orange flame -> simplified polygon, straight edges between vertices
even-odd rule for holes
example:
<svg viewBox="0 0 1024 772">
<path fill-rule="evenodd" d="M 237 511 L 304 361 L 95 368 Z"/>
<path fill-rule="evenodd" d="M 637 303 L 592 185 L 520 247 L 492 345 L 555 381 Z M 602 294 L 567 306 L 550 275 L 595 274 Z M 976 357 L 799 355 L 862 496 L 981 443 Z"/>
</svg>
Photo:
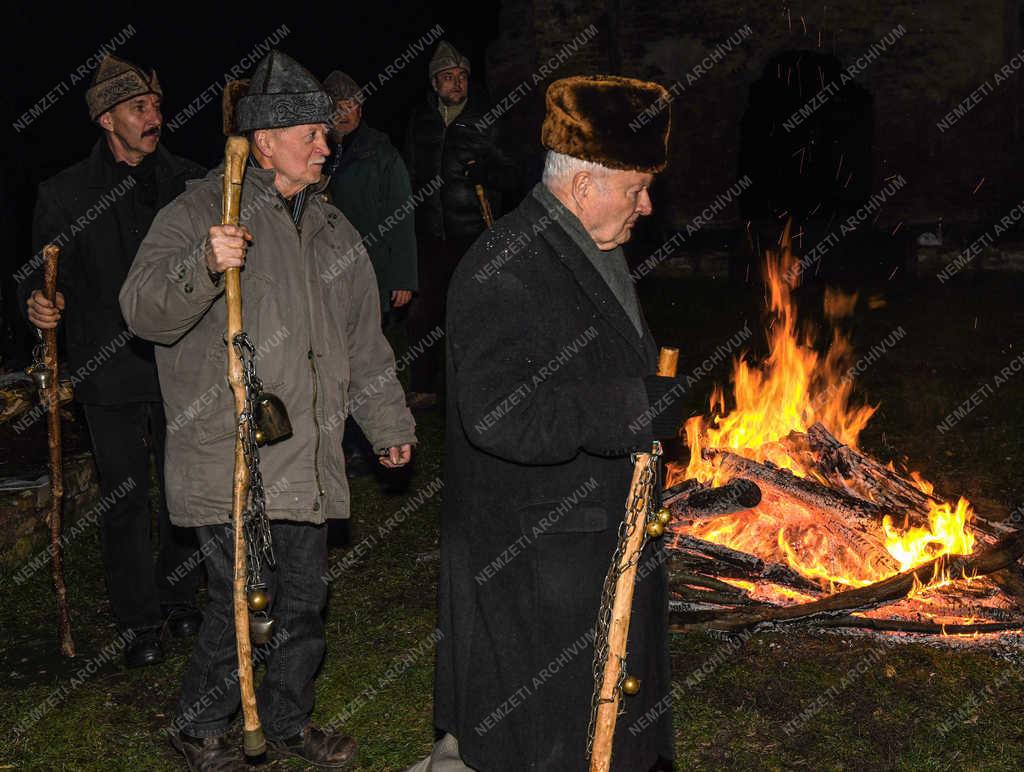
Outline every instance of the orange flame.
<svg viewBox="0 0 1024 772">
<path fill-rule="evenodd" d="M 790 292 L 801 274 L 790 248 L 788 225 L 778 253 L 766 255 L 765 274 L 770 314 L 767 358 L 759 365 L 751 364 L 743 353 L 734 362 L 730 411 L 723 388 L 715 385 L 710 400 L 710 421 L 699 415 L 686 421 L 685 430 L 691 456 L 685 472 L 671 470 L 670 483 L 689 477 L 717 486 L 727 481 L 727 473 L 702 454 L 705 448 L 726 450 L 759 462 L 769 461 L 802 477 L 815 473 L 790 454 L 780 441 L 793 432 L 803 432 L 819 421 L 841 442 L 856 449 L 860 434 L 876 410 L 876 406 L 853 404 L 853 350 L 848 337 L 833 327 L 829 350 L 823 356 L 815 348 L 812 328 L 798 329 L 796 305 Z M 758 508 L 697 523 L 687 528 L 694 536 L 783 563 L 827 588 L 864 586 L 947 554 L 970 554 L 975 542 L 968 525 L 974 515 L 968 502 L 961 498 L 955 506 L 937 502 L 930 508 L 928 528 L 897 529 L 886 515 L 877 535 L 878 548 L 873 554 L 861 544 L 844 544 L 819 514 L 788 500 L 779 500 L 766 494 Z M 830 290 L 825 294 L 825 316 L 833 322 L 852 313 L 858 298 Z M 931 497 L 934 487 L 915 472 L 911 477 L 918 488 Z M 926 586 L 932 587 L 950 577 L 934 576 Z"/>
<path fill-rule="evenodd" d="M 743 354 L 736 360 L 732 376 L 734 409 L 727 414 L 725 395 L 719 386 L 714 387 L 710 402 L 713 418 L 710 426 L 700 415 L 687 420 L 685 430 L 691 455 L 685 477 L 721 484 L 711 463 L 701 456 L 704 447 L 726 449 L 760 462 L 770 461 L 801 476 L 807 475 L 802 466 L 774 444 L 793 431 L 803 431 L 819 420 L 843 443 L 855 448 L 860 433 L 877 408 L 869 406 L 850 406 L 853 380 L 848 373 L 852 357 L 852 348 L 847 338 L 837 331 L 824 358 L 815 350 L 812 332 L 798 333 L 796 307 L 791 296 L 791 283 L 798 280 L 797 262 L 790 249 L 787 227 L 778 256 L 768 255 L 765 270 L 772 318 L 769 328 L 769 355 L 760 367 L 749 364 Z M 834 292 L 827 296 L 832 313 L 839 316 L 846 307 L 852 309 L 852 301 Z"/>
</svg>

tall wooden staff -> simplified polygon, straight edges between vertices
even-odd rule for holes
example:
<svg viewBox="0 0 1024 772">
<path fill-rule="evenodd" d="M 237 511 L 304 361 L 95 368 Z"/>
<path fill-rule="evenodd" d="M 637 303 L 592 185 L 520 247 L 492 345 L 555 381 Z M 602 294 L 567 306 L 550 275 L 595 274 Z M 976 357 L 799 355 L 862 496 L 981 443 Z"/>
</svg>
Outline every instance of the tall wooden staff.
<svg viewBox="0 0 1024 772">
<path fill-rule="evenodd" d="M 70 627 L 70 620 L 60 541 L 62 528 L 61 510 L 63 493 L 61 425 L 60 421 L 59 376 L 57 350 L 57 327 L 41 331 L 44 349 L 44 367 L 36 377 L 40 390 L 41 399 L 47 409 L 49 463 L 51 488 L 50 510 L 47 517 L 50 530 L 51 560 L 51 569 L 58 609 L 58 630 L 62 655 L 73 658 L 76 654 Z M 51 304 L 55 304 L 59 250 L 57 246 L 51 244 L 44 246 L 44 295 Z"/>
<path fill-rule="evenodd" d="M 625 661 L 628 635 L 637 568 L 645 536 L 659 536 L 663 531 L 666 518 L 662 512 L 657 513 L 660 519 L 648 520 L 652 505 L 650 497 L 657 495 L 657 458 L 660 454 L 660 447 L 656 442 L 650 453 L 636 454 L 634 472 L 626 504 L 626 539 L 615 552 L 606 582 L 614 579 L 614 593 L 611 599 L 611 616 L 607 631 L 607 650 L 594 718 L 589 772 L 606 772 L 610 769 L 613 740 L 621 693 L 634 694 L 639 690 L 639 680 L 623 676 L 622 667 Z M 657 375 L 675 377 L 678 360 L 678 348 L 661 348 Z"/>
<path fill-rule="evenodd" d="M 243 749 L 246 757 L 257 758 L 265 755 L 266 743 L 257 710 L 253 678 L 252 646 L 250 636 L 246 583 L 247 577 L 246 546 L 243 518 L 249 492 L 249 473 L 240 432 L 236 432 L 232 504 L 232 515 L 234 544 L 233 581 L 233 603 L 237 658 L 243 718 Z M 240 268 L 228 268 L 224 274 L 227 318 L 228 379 L 234 396 L 236 427 L 245 409 L 246 395 L 242 363 L 234 344 L 235 337 L 243 331 Z M 249 141 L 242 136 L 230 135 L 226 142 L 221 225 L 238 225 L 243 177 L 249 151 Z M 231 100 L 240 96 L 237 89 L 227 88 L 224 93 L 225 133 L 231 133 Z"/>
</svg>

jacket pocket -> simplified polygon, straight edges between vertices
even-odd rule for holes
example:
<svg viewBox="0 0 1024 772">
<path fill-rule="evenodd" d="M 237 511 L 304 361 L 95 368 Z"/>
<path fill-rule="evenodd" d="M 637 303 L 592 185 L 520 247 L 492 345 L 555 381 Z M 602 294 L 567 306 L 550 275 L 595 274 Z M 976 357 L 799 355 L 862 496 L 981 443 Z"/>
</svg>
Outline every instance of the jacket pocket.
<svg viewBox="0 0 1024 772">
<path fill-rule="evenodd" d="M 552 501 L 535 503 L 521 507 L 518 511 L 521 531 L 531 538 L 550 534 L 569 533 L 595 533 L 607 530 L 610 525 L 607 508 L 602 505 L 584 503 L 569 507 L 566 502 Z"/>
</svg>

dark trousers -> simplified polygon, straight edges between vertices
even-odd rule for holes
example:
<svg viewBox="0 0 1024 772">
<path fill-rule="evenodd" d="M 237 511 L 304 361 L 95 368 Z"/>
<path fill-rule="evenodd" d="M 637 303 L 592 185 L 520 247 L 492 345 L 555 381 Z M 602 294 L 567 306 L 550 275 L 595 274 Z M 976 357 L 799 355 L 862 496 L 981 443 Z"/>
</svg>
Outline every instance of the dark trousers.
<svg viewBox="0 0 1024 772">
<path fill-rule="evenodd" d="M 411 302 L 407 321 L 410 346 L 427 338 L 436 327 L 445 327 L 446 296 L 451 277 L 458 263 L 475 239 L 463 239 L 445 240 L 435 237 L 420 236 L 418 242 L 419 290 Z M 439 341 L 425 348 L 410 364 L 410 392 L 440 393 L 443 373 L 443 357 L 444 345 Z"/>
<path fill-rule="evenodd" d="M 254 660 L 266 662 L 267 669 L 256 693 L 258 711 L 267 739 L 279 740 L 294 736 L 308 724 L 314 705 L 314 680 L 324 655 L 325 644 L 322 614 L 327 598 L 327 585 L 322 578 L 327 566 L 327 526 L 276 520 L 270 524 L 277 569 L 264 568 L 263 576 L 270 598 L 269 614 L 275 620 L 274 637 L 264 647 L 254 648 Z M 208 603 L 204 610 L 204 621 L 184 675 L 176 727 L 197 738 L 225 734 L 240 705 L 232 598 L 233 538 L 230 524 L 197 528 L 208 577 Z"/>
<path fill-rule="evenodd" d="M 108 592 L 114 616 L 121 630 L 160 626 L 162 622 L 161 604 L 194 604 L 201 569 L 194 538 L 189 529 L 177 528 L 170 523 L 164 499 L 164 446 L 166 427 L 162 402 L 138 402 L 112 406 L 84 405 L 98 471 L 103 511 L 100 529 L 101 546 Z M 151 541 L 151 520 L 149 486 L 149 451 L 154 453 L 160 486 L 157 514 L 160 542 L 159 552 L 154 564 Z"/>
</svg>

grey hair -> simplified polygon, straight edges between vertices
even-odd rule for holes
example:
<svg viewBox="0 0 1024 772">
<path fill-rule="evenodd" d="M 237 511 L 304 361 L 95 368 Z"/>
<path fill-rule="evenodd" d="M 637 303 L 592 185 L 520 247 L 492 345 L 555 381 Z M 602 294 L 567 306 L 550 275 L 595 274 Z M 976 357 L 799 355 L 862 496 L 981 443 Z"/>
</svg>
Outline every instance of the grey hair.
<svg viewBox="0 0 1024 772">
<path fill-rule="evenodd" d="M 599 179 L 603 178 L 611 169 L 600 164 L 571 156 L 551 150 L 547 151 L 542 177 L 542 181 L 546 186 L 563 180 L 567 181 L 580 172 L 590 172 Z"/>
</svg>

